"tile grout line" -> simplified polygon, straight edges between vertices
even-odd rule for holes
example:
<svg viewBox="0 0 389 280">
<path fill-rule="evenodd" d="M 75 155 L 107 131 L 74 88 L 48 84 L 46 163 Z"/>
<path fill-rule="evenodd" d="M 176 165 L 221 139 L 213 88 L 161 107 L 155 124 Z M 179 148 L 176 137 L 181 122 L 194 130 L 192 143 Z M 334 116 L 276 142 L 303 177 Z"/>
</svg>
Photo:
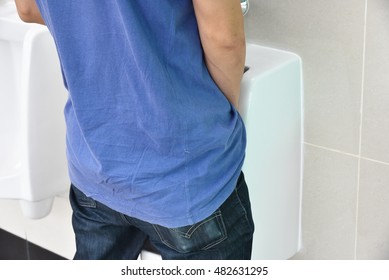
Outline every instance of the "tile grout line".
<svg viewBox="0 0 389 280">
<path fill-rule="evenodd" d="M 389 163 L 373 159 L 361 156 L 360 158 L 362 159 L 376 163 L 382 164 L 384 165 L 388 165 L 389 167 Z"/>
<path fill-rule="evenodd" d="M 303 142 L 303 144 L 309 146 L 325 150 L 336 153 L 353 157 L 359 159 L 359 158 L 364 160 L 372 162 L 389 166 L 389 163 L 387 162 L 382 161 L 362 156 L 360 156 L 357 154 L 348 153 L 343 151 L 315 144 L 307 142 Z"/>
<path fill-rule="evenodd" d="M 305 145 L 311 146 L 313 147 L 322 149 L 333 152 L 345 155 L 357 158 L 360 157 L 356 154 L 348 153 L 343 151 L 331 148 L 319 145 L 307 142 L 304 142 Z"/>
<path fill-rule="evenodd" d="M 355 233 L 354 256 L 354 260 L 357 260 L 358 236 L 359 218 L 359 205 L 360 189 L 361 171 L 362 149 L 362 143 L 363 121 L 363 112 L 364 102 L 365 80 L 365 72 L 366 52 L 366 48 L 367 26 L 367 18 L 368 0 L 365 0 L 364 22 L 363 39 L 362 63 L 362 70 L 361 77 L 362 75 L 361 88 L 360 113 L 360 119 L 359 142 L 358 160 L 357 183 L 356 201 L 355 224 Z"/>
</svg>

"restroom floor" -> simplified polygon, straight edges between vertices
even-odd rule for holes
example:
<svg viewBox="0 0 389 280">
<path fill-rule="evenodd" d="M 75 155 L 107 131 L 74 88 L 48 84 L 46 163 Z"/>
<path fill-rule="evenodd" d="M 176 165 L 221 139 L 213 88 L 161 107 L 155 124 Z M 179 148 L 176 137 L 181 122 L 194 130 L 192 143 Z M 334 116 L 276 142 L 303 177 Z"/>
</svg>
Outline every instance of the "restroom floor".
<svg viewBox="0 0 389 280">
<path fill-rule="evenodd" d="M 65 260 L 65 258 L 47 250 L 28 241 L 10 233 L 1 229 L 0 230 L 0 260 Z"/>
</svg>

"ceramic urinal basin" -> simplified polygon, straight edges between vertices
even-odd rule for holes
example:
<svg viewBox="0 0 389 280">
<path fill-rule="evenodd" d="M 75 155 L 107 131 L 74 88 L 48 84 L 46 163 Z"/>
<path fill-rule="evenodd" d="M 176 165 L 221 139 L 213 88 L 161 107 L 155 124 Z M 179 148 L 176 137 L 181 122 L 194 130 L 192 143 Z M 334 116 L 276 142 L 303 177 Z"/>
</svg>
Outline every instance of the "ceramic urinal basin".
<svg viewBox="0 0 389 280">
<path fill-rule="evenodd" d="M 255 228 L 252 259 L 287 259 L 293 256 L 300 248 L 302 171 L 303 159 L 302 147 L 303 143 L 303 106 L 302 67 L 300 58 L 295 54 L 276 49 L 269 48 L 249 43 L 247 49 L 246 64 L 249 68 L 243 78 L 239 109 L 245 124 L 247 132 L 247 144 L 246 157 L 243 169 L 250 193 Z"/>
<path fill-rule="evenodd" d="M 18 17 L 15 6 L 14 1 L 0 3 L 0 136 L 0 198 L 13 199 L 19 200 L 24 214 L 31 218 L 40 218 L 45 216 L 50 212 L 54 197 L 67 192 L 69 188 L 69 181 L 67 172 L 65 150 L 65 126 L 63 114 L 63 109 L 67 96 L 63 83 L 60 67 L 53 40 L 46 27 L 41 25 L 24 23 Z"/>
</svg>

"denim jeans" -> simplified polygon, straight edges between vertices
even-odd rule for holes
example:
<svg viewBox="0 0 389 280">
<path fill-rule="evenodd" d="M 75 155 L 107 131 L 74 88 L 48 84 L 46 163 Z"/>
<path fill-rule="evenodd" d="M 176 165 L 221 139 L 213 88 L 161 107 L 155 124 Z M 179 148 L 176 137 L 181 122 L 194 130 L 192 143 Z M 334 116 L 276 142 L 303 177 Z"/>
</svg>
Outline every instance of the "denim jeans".
<svg viewBox="0 0 389 280">
<path fill-rule="evenodd" d="M 70 200 L 73 210 L 72 223 L 76 238 L 76 253 L 73 259 L 125 259 L 132 260 L 137 258 L 147 239 L 164 259 L 190 259 L 194 260 L 205 259 L 227 259 L 238 260 L 251 258 L 252 242 L 254 228 L 248 191 L 243 173 L 241 173 L 236 188 L 227 200 L 212 214 L 204 220 L 193 225 L 176 228 L 168 228 L 136 219 L 115 211 L 104 205 L 86 196 L 72 184 L 70 195 Z"/>
</svg>

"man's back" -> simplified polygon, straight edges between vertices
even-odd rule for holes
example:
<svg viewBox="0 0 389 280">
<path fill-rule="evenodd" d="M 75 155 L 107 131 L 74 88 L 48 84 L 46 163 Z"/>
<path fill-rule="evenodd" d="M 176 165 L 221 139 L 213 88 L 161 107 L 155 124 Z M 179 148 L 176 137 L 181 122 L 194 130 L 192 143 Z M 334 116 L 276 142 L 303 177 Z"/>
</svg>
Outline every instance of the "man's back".
<svg viewBox="0 0 389 280">
<path fill-rule="evenodd" d="M 244 159 L 245 139 L 244 127 L 239 115 L 212 79 L 206 65 L 192 0 L 96 1 L 92 0 L 74 1 L 49 1 L 37 0 L 44 19 L 56 42 L 66 85 L 69 91 L 69 99 L 65 108 L 67 128 L 67 150 L 71 181 L 84 193 L 118 211 L 145 221 L 171 227 L 193 224 L 205 218 L 227 199 L 234 188 Z"/>
</svg>

